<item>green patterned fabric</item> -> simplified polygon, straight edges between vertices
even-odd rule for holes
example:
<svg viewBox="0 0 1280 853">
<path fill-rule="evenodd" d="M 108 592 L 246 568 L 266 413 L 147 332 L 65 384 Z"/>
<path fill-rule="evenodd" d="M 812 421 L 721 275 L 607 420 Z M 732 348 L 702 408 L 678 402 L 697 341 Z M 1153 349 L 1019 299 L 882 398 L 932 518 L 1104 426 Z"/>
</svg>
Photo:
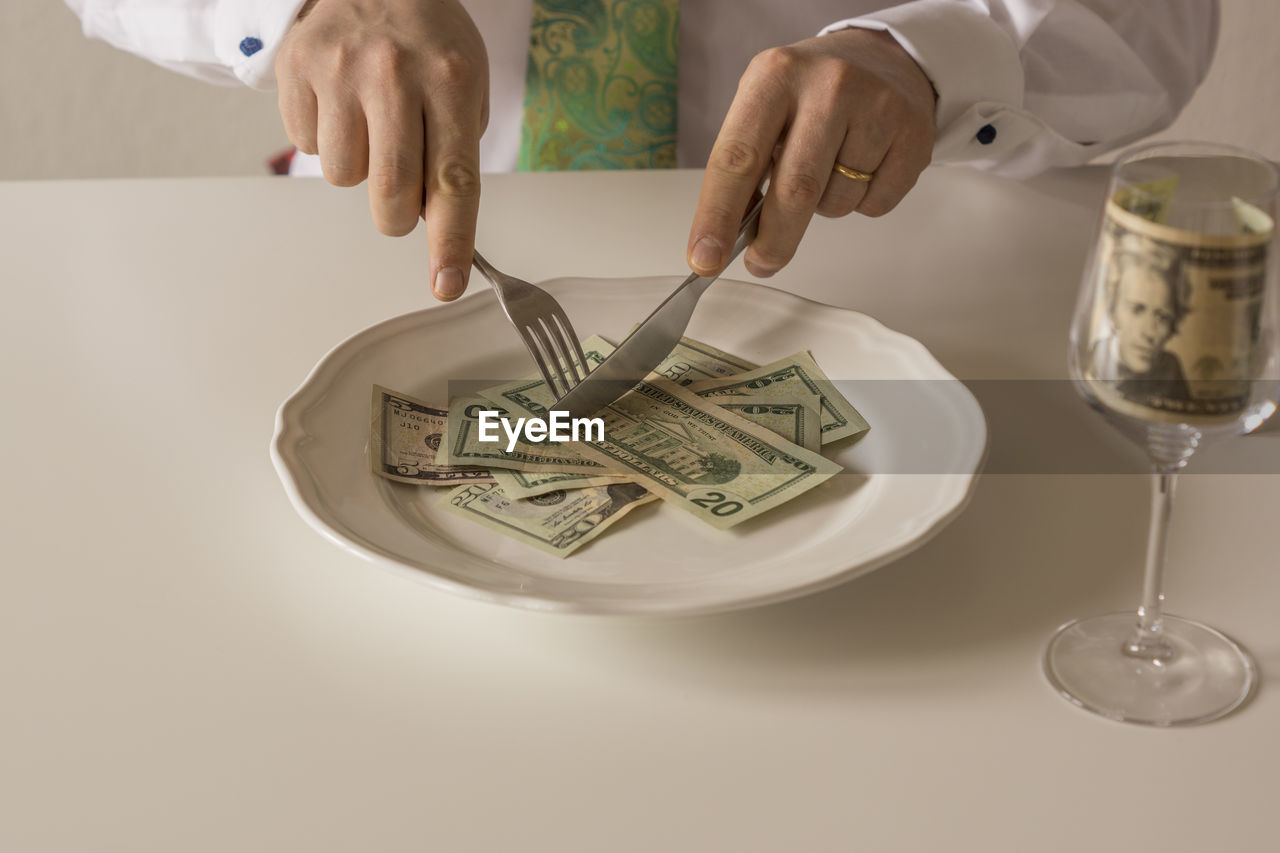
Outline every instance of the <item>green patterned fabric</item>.
<svg viewBox="0 0 1280 853">
<path fill-rule="evenodd" d="M 597 169 L 674 168 L 676 163 L 678 0 L 534 0 L 521 141 L 518 166 L 521 171 Z"/>
</svg>

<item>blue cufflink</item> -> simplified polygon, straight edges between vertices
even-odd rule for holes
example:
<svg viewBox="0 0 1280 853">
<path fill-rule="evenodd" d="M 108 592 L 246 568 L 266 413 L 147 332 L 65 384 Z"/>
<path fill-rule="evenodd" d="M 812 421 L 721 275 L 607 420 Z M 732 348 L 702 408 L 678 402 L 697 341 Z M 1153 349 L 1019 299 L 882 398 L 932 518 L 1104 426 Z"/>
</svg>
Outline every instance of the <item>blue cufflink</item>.
<svg viewBox="0 0 1280 853">
<path fill-rule="evenodd" d="M 995 139 L 997 135 L 997 130 L 993 125 L 987 124 L 978 130 L 975 137 L 980 144 L 985 145 L 991 144 Z"/>
<path fill-rule="evenodd" d="M 259 38 L 253 37 L 245 37 L 239 44 L 239 50 L 246 56 L 251 56 L 260 51 L 263 47 L 263 43 Z"/>
</svg>

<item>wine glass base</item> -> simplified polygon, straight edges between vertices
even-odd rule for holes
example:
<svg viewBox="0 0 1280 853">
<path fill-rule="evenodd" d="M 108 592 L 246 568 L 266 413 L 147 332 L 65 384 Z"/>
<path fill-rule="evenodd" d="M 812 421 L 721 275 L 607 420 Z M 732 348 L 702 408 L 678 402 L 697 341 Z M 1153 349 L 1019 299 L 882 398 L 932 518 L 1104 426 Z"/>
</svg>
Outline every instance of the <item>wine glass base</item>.
<svg viewBox="0 0 1280 853">
<path fill-rule="evenodd" d="M 1173 653 L 1168 659 L 1159 661 L 1131 656 L 1123 651 L 1134 635 L 1137 617 L 1130 611 L 1076 620 L 1062 626 L 1050 641 L 1044 656 L 1044 670 L 1050 682 L 1063 697 L 1085 709 L 1109 719 L 1156 726 L 1189 725 L 1208 722 L 1233 711 L 1251 697 L 1257 683 L 1257 668 L 1247 652 L 1220 632 L 1193 621 L 1170 615 L 1163 616 L 1163 634 Z"/>
</svg>

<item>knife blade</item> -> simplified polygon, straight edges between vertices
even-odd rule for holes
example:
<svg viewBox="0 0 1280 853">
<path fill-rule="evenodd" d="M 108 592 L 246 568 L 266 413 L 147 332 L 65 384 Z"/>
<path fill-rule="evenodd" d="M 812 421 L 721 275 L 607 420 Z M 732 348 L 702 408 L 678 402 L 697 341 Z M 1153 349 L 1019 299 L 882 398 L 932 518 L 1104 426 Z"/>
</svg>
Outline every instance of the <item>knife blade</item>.
<svg viewBox="0 0 1280 853">
<path fill-rule="evenodd" d="M 579 383 L 555 401 L 553 409 L 568 412 L 573 419 L 590 417 L 623 395 L 648 374 L 674 349 L 687 327 L 698 300 L 708 287 L 719 277 L 718 273 L 711 276 L 691 275 L 680 285 L 598 366 Z M 738 235 L 725 266 L 732 262 L 756 236 L 763 200 L 761 196 L 743 218 Z"/>
</svg>

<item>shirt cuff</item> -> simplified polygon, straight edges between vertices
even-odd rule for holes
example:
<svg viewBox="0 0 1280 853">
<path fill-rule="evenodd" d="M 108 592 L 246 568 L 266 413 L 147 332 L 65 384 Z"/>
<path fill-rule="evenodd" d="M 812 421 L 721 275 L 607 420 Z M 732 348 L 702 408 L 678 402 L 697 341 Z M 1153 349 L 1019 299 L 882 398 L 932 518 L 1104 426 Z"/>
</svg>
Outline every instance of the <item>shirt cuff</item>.
<svg viewBox="0 0 1280 853">
<path fill-rule="evenodd" d="M 252 88 L 263 90 L 275 88 L 274 61 L 284 37 L 293 23 L 305 0 L 221 0 L 216 9 L 214 23 L 215 52 L 220 61 L 224 62 L 241 81 Z"/>
<path fill-rule="evenodd" d="M 889 32 L 925 72 L 937 94 L 936 119 L 939 148 L 949 148 L 972 139 L 987 123 L 974 124 L 977 113 L 990 117 L 998 105 L 1021 109 L 1024 97 L 1024 74 L 1018 47 L 1011 36 L 979 8 L 954 0 L 913 0 L 869 15 L 836 22 L 823 29 L 821 35 L 851 27 Z M 978 143 L 985 148 L 994 141 L 985 139 Z M 984 107 L 975 114 L 976 105 Z"/>
</svg>

